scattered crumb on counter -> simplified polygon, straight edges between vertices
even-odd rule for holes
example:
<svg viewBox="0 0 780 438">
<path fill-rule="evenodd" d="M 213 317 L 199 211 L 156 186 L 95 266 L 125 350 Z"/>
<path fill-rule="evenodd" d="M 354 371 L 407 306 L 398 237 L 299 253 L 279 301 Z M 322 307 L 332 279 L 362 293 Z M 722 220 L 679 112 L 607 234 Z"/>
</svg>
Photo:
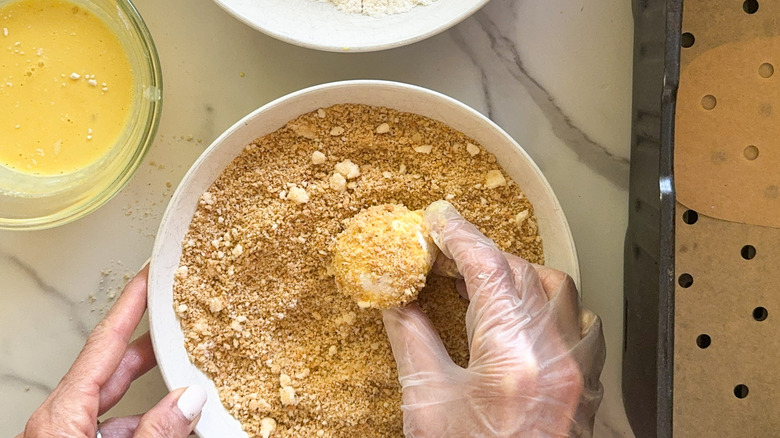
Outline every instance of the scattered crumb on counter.
<svg viewBox="0 0 780 438">
<path fill-rule="evenodd" d="M 110 260 L 107 267 L 103 268 L 100 272 L 100 278 L 97 292 L 88 293 L 85 299 L 81 300 L 81 303 L 85 303 L 89 305 L 89 309 L 91 313 L 105 314 L 111 307 L 116 299 L 129 281 L 136 273 L 131 270 L 120 260 Z"/>
</svg>

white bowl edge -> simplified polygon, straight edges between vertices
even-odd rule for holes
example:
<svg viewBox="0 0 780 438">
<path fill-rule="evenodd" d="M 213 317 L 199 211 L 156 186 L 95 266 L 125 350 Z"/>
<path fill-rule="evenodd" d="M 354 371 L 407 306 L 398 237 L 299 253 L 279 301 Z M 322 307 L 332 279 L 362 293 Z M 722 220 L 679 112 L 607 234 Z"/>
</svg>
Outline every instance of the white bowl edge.
<svg viewBox="0 0 780 438">
<path fill-rule="evenodd" d="M 259 0 L 213 0 L 223 9 L 243 23 L 272 37 L 288 43 L 312 49 L 336 52 L 354 53 L 384 50 L 404 46 L 428 38 L 446 30 L 467 18 L 486 4 L 490 0 L 437 0 L 430 5 L 418 6 L 407 12 L 379 17 L 344 13 L 325 1 L 311 0 L 264 0 L 261 8 Z"/>
</svg>

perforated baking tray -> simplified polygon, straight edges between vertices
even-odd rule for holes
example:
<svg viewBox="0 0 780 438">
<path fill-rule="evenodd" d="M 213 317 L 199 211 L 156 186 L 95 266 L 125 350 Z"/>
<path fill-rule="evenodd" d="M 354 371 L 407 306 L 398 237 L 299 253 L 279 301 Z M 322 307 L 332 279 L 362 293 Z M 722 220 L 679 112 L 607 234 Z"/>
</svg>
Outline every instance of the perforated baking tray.
<svg viewBox="0 0 780 438">
<path fill-rule="evenodd" d="M 780 73 L 780 0 L 696 0 L 655 2 L 634 1 L 636 29 L 635 42 L 634 107 L 629 223 L 625 252 L 625 340 L 623 356 L 623 387 L 625 407 L 633 429 L 637 437 L 780 437 L 780 372 L 780 317 L 780 133 Z"/>
</svg>

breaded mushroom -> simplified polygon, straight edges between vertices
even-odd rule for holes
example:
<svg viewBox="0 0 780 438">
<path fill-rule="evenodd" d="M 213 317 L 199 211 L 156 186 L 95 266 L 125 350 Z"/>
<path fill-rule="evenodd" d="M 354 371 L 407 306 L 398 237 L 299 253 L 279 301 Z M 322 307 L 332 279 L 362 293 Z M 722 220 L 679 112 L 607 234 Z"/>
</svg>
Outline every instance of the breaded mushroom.
<svg viewBox="0 0 780 438">
<path fill-rule="evenodd" d="M 351 219 L 347 227 L 337 238 L 333 246 L 334 256 L 332 268 L 337 287 L 343 293 L 349 296 L 361 307 L 383 309 L 406 304 L 414 300 L 425 284 L 426 278 L 438 253 L 438 249 L 428 234 L 421 213 L 412 211 L 401 205 L 388 204 L 366 208 Z"/>
</svg>

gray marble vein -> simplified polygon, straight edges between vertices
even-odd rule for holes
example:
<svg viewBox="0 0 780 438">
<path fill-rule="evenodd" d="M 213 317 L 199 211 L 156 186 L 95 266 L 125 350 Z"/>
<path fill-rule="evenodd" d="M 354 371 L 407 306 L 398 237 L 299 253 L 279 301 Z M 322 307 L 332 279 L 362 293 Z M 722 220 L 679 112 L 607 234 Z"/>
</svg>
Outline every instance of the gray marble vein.
<svg viewBox="0 0 780 438">
<path fill-rule="evenodd" d="M 629 160 L 612 153 L 606 148 L 592 139 L 571 120 L 557 103 L 554 97 L 534 78 L 530 75 L 523 63 L 516 44 L 509 38 L 501 33 L 499 28 L 485 12 L 478 12 L 475 16 L 477 23 L 489 41 L 490 47 L 496 55 L 494 59 L 498 60 L 508 71 L 526 90 L 535 103 L 550 122 L 554 135 L 563 141 L 577 155 L 578 160 L 621 189 L 627 189 L 629 177 Z M 479 65 L 474 53 L 456 27 L 453 33 L 456 44 L 471 57 L 475 65 Z M 483 73 L 483 89 L 486 80 Z"/>
<path fill-rule="evenodd" d="M 48 394 L 52 392 L 53 388 L 46 384 L 38 381 L 32 380 L 15 375 L 14 374 L 2 373 L 0 376 L 0 382 L 10 382 L 19 384 L 29 388 L 32 390 L 36 390 Z"/>
<path fill-rule="evenodd" d="M 84 324 L 79 316 L 78 303 L 73 301 L 65 294 L 43 280 L 37 271 L 30 265 L 16 256 L 8 254 L 3 254 L 4 258 L 17 267 L 33 281 L 37 285 L 39 290 L 52 297 L 67 307 L 70 316 L 69 320 L 80 335 L 85 336 L 92 330 Z"/>
<path fill-rule="evenodd" d="M 466 54 L 471 62 L 480 74 L 481 86 L 485 108 L 485 114 L 487 117 L 495 122 L 494 111 L 491 92 L 489 87 L 490 83 L 488 76 L 484 69 L 482 68 L 478 59 L 460 32 L 452 32 L 450 35 L 455 44 Z"/>
</svg>

